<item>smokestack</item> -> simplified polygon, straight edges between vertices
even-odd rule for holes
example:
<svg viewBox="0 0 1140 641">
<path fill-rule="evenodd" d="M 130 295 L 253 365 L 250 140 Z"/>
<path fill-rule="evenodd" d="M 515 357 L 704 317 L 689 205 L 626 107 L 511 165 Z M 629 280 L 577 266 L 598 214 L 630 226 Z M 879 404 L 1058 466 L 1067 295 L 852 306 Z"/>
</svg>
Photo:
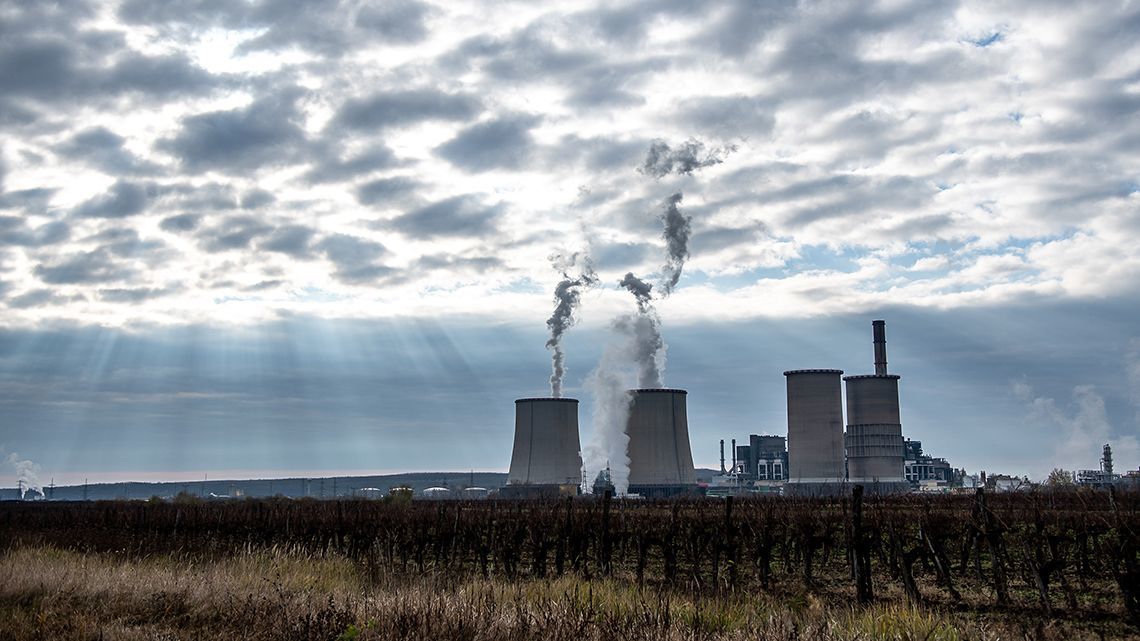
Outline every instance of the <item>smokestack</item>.
<svg viewBox="0 0 1140 641">
<path fill-rule="evenodd" d="M 872 324 L 873 326 L 873 335 L 875 362 L 875 373 L 880 376 L 888 374 L 887 365 L 885 329 L 885 320 L 874 320 Z"/>
<path fill-rule="evenodd" d="M 726 473 L 725 464 L 724 443 L 724 439 L 720 439 L 720 471 L 722 475 Z"/>
<path fill-rule="evenodd" d="M 732 448 L 732 460 L 733 466 L 732 468 L 734 474 L 737 470 L 737 457 L 736 440 L 732 438 L 731 442 Z"/>
</svg>

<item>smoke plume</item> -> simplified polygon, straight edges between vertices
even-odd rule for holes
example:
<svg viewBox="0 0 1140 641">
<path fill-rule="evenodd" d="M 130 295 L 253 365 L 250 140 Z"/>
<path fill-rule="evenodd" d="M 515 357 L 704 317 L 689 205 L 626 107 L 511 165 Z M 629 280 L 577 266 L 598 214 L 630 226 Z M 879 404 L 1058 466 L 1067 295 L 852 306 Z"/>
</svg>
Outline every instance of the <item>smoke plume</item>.
<svg viewBox="0 0 1140 641">
<path fill-rule="evenodd" d="M 660 330 L 660 319 L 652 302 L 652 286 L 636 277 L 630 272 L 618 283 L 635 297 L 639 314 L 620 317 L 614 321 L 613 329 L 626 338 L 627 347 L 626 352 L 638 369 L 638 386 L 644 388 L 653 388 L 662 386 L 662 373 L 664 365 L 664 345 Z"/>
<path fill-rule="evenodd" d="M 1135 461 L 1140 455 L 1140 444 L 1135 437 L 1114 435 L 1115 431 L 1108 418 L 1104 399 L 1092 385 L 1080 385 L 1073 389 L 1071 406 L 1063 409 L 1052 397 L 1038 397 L 1026 382 L 1013 382 L 1013 395 L 1027 405 L 1029 417 L 1034 423 L 1049 427 L 1048 436 L 1056 439 L 1052 460 L 1041 461 L 1041 468 L 1033 471 L 1043 479 L 1054 466 L 1066 469 L 1097 469 L 1101 457 L 1103 444 L 1111 444 L 1118 461 Z"/>
<path fill-rule="evenodd" d="M 653 286 L 637 278 L 632 272 L 628 272 L 619 283 L 623 287 L 635 297 L 639 312 L 644 314 L 653 309 L 651 301 L 652 297 L 651 291 Z"/>
<path fill-rule="evenodd" d="M 12 469 L 21 485 L 22 490 L 20 498 L 23 499 L 27 491 L 34 491 L 43 495 L 42 485 L 38 477 L 38 475 L 41 470 L 40 466 L 30 460 L 22 459 L 17 452 L 12 452 L 3 459 L 3 467 Z"/>
<path fill-rule="evenodd" d="M 721 163 L 726 155 L 736 150 L 735 145 L 707 149 L 704 143 L 693 137 L 674 148 L 664 141 L 659 139 L 652 142 L 643 164 L 639 169 L 640 172 L 658 179 L 670 174 L 690 175 L 696 170 Z"/>
<path fill-rule="evenodd" d="M 581 289 L 598 285 L 599 280 L 588 259 L 584 260 L 579 275 L 575 277 L 570 277 L 569 272 L 578 260 L 578 254 L 573 254 L 567 257 L 559 256 L 551 257 L 555 267 L 561 271 L 563 278 L 556 287 L 554 292 L 555 308 L 547 323 L 551 335 L 546 344 L 547 349 L 552 349 L 552 372 L 550 380 L 552 398 L 561 398 L 562 384 L 565 372 L 565 356 L 561 346 L 563 334 L 575 323 L 574 312 L 580 303 Z"/>
<path fill-rule="evenodd" d="M 632 400 L 627 391 L 624 368 L 628 362 L 627 347 L 624 343 L 610 343 L 606 348 L 598 365 L 587 378 L 585 385 L 595 399 L 593 414 L 593 430 L 590 441 L 583 450 L 583 460 L 587 475 L 585 480 L 590 483 L 599 472 L 609 467 L 611 479 L 616 494 L 623 495 L 627 492 L 629 476 L 628 437 L 626 430 Z"/>
<path fill-rule="evenodd" d="M 692 232 L 691 223 L 692 217 L 683 215 L 678 206 L 684 197 L 681 192 L 675 192 L 664 201 L 664 210 L 661 216 L 664 226 L 663 237 L 666 242 L 668 256 L 667 261 L 662 268 L 663 276 L 662 291 L 664 296 L 671 294 L 679 280 L 686 260 L 689 256 L 688 243 Z"/>
</svg>

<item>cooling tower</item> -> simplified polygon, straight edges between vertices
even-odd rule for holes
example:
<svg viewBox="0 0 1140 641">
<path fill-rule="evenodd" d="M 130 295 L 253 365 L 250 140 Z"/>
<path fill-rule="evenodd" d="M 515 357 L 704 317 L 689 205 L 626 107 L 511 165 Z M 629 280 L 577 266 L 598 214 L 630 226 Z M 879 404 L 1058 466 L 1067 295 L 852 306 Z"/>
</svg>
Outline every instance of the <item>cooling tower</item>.
<svg viewBox="0 0 1140 641">
<path fill-rule="evenodd" d="M 843 490 L 844 477 L 844 445 L 841 382 L 842 369 L 807 369 L 784 371 L 787 381 L 788 442 L 788 479 L 785 489 L 789 494 L 806 495 L 835 494 Z"/>
<path fill-rule="evenodd" d="M 898 375 L 887 374 L 885 327 L 885 321 L 877 320 L 873 322 L 873 334 L 876 374 L 845 376 L 847 403 L 847 431 L 845 440 L 849 482 L 865 485 L 868 492 L 885 493 L 910 490 L 904 476 L 904 449 L 899 408 Z"/>
<path fill-rule="evenodd" d="M 630 389 L 630 413 L 627 425 L 629 465 L 629 493 L 652 498 L 678 495 L 696 489 L 696 478 L 689 439 L 687 421 L 686 391 L 675 389 Z"/>
<path fill-rule="evenodd" d="M 515 436 L 507 486 L 502 491 L 503 496 L 536 496 L 566 494 L 577 494 L 581 481 L 581 466 L 578 418 L 578 400 L 567 398 L 527 398 L 516 400 Z"/>
</svg>

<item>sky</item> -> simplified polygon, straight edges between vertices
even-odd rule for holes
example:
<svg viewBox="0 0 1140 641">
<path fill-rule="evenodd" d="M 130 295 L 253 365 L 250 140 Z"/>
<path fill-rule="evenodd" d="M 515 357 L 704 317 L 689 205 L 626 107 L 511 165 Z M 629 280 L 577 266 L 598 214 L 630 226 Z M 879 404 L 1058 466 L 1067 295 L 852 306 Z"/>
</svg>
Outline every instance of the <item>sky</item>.
<svg viewBox="0 0 1140 641">
<path fill-rule="evenodd" d="M 574 292 L 560 343 L 566 359 L 563 394 L 580 399 L 583 448 L 594 439 L 598 370 L 617 352 L 621 385 L 638 384 L 626 318 L 651 318 L 661 344 L 650 356 L 663 385 L 688 389 L 690 434 L 697 466 L 717 467 L 717 440 L 786 432 L 785 368 L 829 367 L 855 374 L 873 372 L 870 320 L 886 319 L 890 370 L 901 375 L 903 433 L 959 468 L 1042 477 L 1053 468 L 1096 469 L 1102 444 L 1113 444 L 1118 470 L 1140 467 L 1140 256 L 1135 243 L 1140 217 L 1140 6 L 1132 2 L 484 2 L 223 0 L 0 2 L 0 483 L 284 476 L 419 470 L 505 470 L 510 460 L 514 398 L 549 395 L 552 351 L 546 346 L 558 282 L 591 274 Z M 647 314 L 619 282 L 628 272 L 654 287 Z"/>
</svg>

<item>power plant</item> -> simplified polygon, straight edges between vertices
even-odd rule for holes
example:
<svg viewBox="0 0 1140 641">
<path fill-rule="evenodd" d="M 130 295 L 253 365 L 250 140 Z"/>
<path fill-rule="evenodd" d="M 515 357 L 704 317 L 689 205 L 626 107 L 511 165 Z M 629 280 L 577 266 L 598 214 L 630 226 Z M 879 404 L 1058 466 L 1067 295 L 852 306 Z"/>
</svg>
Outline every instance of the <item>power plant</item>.
<svg viewBox="0 0 1140 641">
<path fill-rule="evenodd" d="M 673 496 L 697 490 L 697 483 L 688 433 L 686 391 L 678 389 L 630 389 L 630 411 L 627 425 L 629 465 L 629 492 L 649 498 Z"/>
<path fill-rule="evenodd" d="M 899 407 L 898 376 L 887 372 L 885 321 L 875 320 L 873 324 L 873 338 L 875 361 L 875 374 L 846 376 L 847 423 L 846 444 L 848 481 L 865 485 L 872 492 L 885 493 L 909 490 L 910 486 L 904 476 L 904 448 Z"/>
<path fill-rule="evenodd" d="M 788 479 L 785 488 L 791 494 L 825 494 L 839 492 L 845 479 L 844 466 L 844 442 L 841 385 L 842 370 L 833 369 L 786 370 L 788 431 Z"/>
<path fill-rule="evenodd" d="M 875 374 L 845 376 L 841 369 L 797 369 L 784 371 L 787 395 L 787 438 L 780 435 L 751 435 L 748 444 L 738 447 L 732 439 L 732 471 L 725 470 L 724 441 L 721 441 L 721 474 L 708 490 L 739 491 L 746 486 L 753 491 L 812 496 L 843 494 L 854 484 L 862 484 L 867 492 L 879 494 L 910 491 L 914 481 L 908 477 L 900 414 L 898 375 L 887 372 L 885 321 L 872 321 Z M 628 460 L 628 494 L 649 498 L 671 497 L 699 490 L 688 432 L 686 389 L 650 388 L 627 390 L 628 410 L 624 433 Z M 577 495 L 583 479 L 578 424 L 578 400 L 566 398 L 525 398 L 516 400 L 514 444 L 507 484 L 499 494 L 504 497 Z M 612 488 L 607 470 L 597 487 Z M 844 418 L 844 382 L 846 386 L 846 422 Z"/>
<path fill-rule="evenodd" d="M 577 494 L 582 481 L 577 398 L 525 398 L 516 400 L 514 443 L 507 484 L 500 495 L 520 498 L 525 497 L 568 495 Z"/>
</svg>

